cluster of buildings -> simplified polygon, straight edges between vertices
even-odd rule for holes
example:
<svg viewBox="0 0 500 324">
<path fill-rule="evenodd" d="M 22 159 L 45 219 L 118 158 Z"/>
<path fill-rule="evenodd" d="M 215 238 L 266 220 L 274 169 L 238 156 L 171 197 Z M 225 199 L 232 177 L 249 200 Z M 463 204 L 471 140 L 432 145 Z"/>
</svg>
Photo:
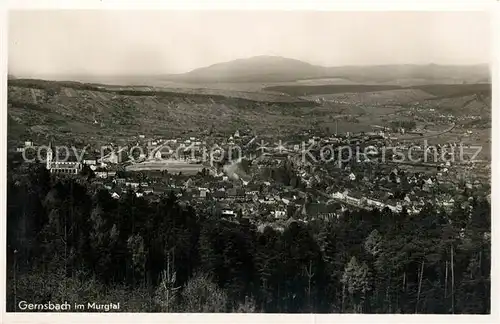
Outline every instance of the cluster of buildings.
<svg viewBox="0 0 500 324">
<path fill-rule="evenodd" d="M 301 158 L 303 143 L 317 151 L 324 145 L 339 146 L 348 145 L 357 146 L 367 144 L 381 146 L 393 141 L 387 136 L 385 129 L 371 134 L 345 134 L 341 136 L 318 136 L 308 132 L 299 135 L 286 142 L 267 140 L 264 148 L 258 138 L 247 132 L 242 134 L 238 131 L 228 136 L 198 138 L 194 136 L 173 139 L 149 138 L 140 134 L 134 145 L 147 145 L 151 150 L 142 157 L 144 161 L 159 160 L 166 152 L 162 148 L 166 147 L 186 153 L 185 158 L 191 158 L 193 149 L 197 160 L 203 145 L 219 142 L 222 151 L 233 145 L 238 145 L 242 150 L 241 154 L 247 165 L 244 171 L 240 165 L 241 161 L 233 162 L 234 168 L 221 165 L 203 165 L 209 172 L 188 173 L 151 170 L 140 172 L 127 172 L 123 166 L 130 162 L 122 158 L 119 149 L 101 158 L 91 154 L 80 160 L 58 161 L 54 148 L 50 144 L 45 163 L 50 173 L 78 175 L 87 167 L 96 175 L 91 184 L 108 190 L 113 198 L 118 199 L 127 191 L 133 191 L 138 198 L 157 199 L 163 194 L 172 193 L 180 200 L 201 208 L 214 207 L 221 217 L 233 219 L 241 217 L 249 218 L 259 223 L 284 221 L 291 218 L 305 220 L 338 217 L 340 213 L 349 208 L 387 208 L 398 213 L 404 208 L 411 213 L 418 213 L 424 204 L 430 202 L 445 208 L 450 208 L 458 201 L 453 193 L 463 189 L 452 183 L 454 164 L 447 162 L 428 167 L 405 166 L 375 158 L 367 162 L 351 160 L 338 166 L 334 163 L 311 163 Z M 294 177 L 285 183 L 275 179 L 275 175 L 279 170 L 288 172 L 287 177 Z M 478 188 L 481 183 L 466 181 L 466 189 Z M 34 143 L 27 141 L 23 147 L 32 147 Z M 442 189 L 449 183 L 448 190 Z M 451 143 L 443 148 L 457 144 Z"/>
</svg>

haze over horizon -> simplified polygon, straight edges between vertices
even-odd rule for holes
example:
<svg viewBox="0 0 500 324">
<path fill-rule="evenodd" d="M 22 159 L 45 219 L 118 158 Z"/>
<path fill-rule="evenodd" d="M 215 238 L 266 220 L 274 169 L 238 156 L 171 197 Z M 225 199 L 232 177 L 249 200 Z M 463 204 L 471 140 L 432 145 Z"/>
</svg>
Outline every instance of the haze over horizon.
<svg viewBox="0 0 500 324">
<path fill-rule="evenodd" d="M 198 68 L 229 61 L 256 56 L 278 56 L 300 60 L 311 64 L 323 66 L 417 64 L 468 65 L 489 63 L 490 59 L 490 15 L 486 12 L 292 12 L 200 11 L 195 12 L 153 11 L 122 11 L 61 10 L 57 11 L 11 11 L 9 15 L 9 73 L 23 77 L 41 77 L 48 75 L 124 75 L 171 74 L 188 72 Z"/>
</svg>

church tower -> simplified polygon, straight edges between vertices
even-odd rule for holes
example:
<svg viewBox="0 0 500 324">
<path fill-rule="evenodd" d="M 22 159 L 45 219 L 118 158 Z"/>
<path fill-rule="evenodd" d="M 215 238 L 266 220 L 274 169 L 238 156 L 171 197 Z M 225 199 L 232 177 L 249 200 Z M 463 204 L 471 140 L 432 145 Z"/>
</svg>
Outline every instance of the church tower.
<svg viewBox="0 0 500 324">
<path fill-rule="evenodd" d="M 53 158 L 54 149 L 53 151 L 52 141 L 51 143 L 50 141 L 49 146 L 49 147 L 47 151 L 46 162 L 46 167 L 49 171 L 51 169 Z"/>
</svg>

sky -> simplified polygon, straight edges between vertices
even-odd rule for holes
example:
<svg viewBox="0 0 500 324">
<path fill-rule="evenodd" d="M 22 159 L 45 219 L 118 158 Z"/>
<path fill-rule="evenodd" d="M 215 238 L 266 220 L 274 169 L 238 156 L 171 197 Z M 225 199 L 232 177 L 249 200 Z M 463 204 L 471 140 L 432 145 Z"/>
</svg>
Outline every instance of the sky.
<svg viewBox="0 0 500 324">
<path fill-rule="evenodd" d="M 16 76 L 31 77 L 50 75 L 131 75 L 181 73 L 220 62 L 260 55 L 275 55 L 302 60 L 312 64 L 327 66 L 397 64 L 444 64 L 459 65 L 488 63 L 490 59 L 491 41 L 490 15 L 486 12 L 369 12 L 231 11 L 148 11 L 46 10 L 42 11 L 13 11 L 9 12 L 8 49 L 9 73 Z"/>
</svg>

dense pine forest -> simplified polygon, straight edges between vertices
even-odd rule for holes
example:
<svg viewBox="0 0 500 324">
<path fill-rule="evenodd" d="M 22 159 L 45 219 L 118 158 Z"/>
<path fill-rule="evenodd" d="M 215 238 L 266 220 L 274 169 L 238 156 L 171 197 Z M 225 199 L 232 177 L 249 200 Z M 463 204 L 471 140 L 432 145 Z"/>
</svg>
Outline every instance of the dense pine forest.
<svg viewBox="0 0 500 324">
<path fill-rule="evenodd" d="M 404 212 L 396 214 L 388 210 L 348 211 L 331 220 L 289 221 L 283 231 L 271 227 L 259 228 L 247 219 L 225 220 L 210 208 L 196 210 L 170 194 L 153 201 L 130 193 L 114 200 L 107 190 L 92 187 L 86 180 L 53 178 L 43 166 L 32 165 L 23 171 L 9 172 L 7 220 L 7 311 L 15 311 L 18 301 L 84 303 L 90 301 L 103 303 L 120 302 L 122 312 L 254 312 L 277 313 L 482 313 L 490 313 L 490 204 L 485 198 L 478 196 L 465 197 L 466 203 L 457 203 L 451 212 L 428 206 L 415 216 Z"/>
</svg>

